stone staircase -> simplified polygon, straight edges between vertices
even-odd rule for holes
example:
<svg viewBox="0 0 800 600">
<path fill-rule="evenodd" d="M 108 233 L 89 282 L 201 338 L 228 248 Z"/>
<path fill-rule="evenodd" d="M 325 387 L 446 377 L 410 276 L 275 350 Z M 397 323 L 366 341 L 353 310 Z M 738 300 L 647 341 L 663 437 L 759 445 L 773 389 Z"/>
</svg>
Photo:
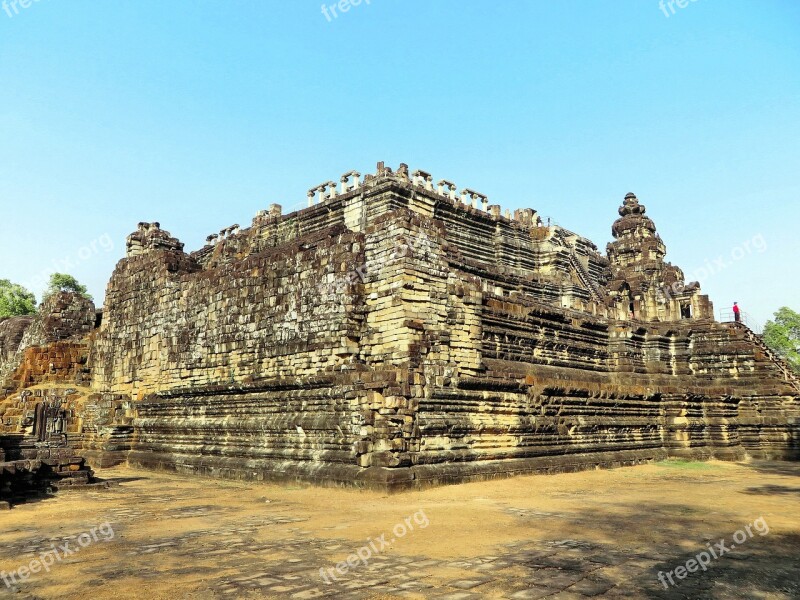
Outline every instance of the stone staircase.
<svg viewBox="0 0 800 600">
<path fill-rule="evenodd" d="M 800 393 L 800 379 L 786 361 L 785 361 L 766 345 L 762 336 L 753 331 L 750 327 L 743 323 L 732 322 L 727 325 L 744 333 L 746 339 L 750 341 L 760 348 L 764 353 L 777 367 L 780 371 L 785 381 L 787 382 Z"/>
<path fill-rule="evenodd" d="M 569 255 L 571 264 L 576 271 L 583 284 L 588 288 L 594 300 L 599 303 L 605 304 L 605 299 L 592 279 L 588 272 L 575 254 L 572 251 Z"/>
<path fill-rule="evenodd" d="M 605 304 L 605 298 L 596 285 L 576 254 L 573 247 L 567 239 L 563 229 L 555 228 L 555 236 L 564 248 L 569 252 L 568 257 L 570 264 L 576 272 L 583 285 L 589 290 L 592 297 L 597 303 Z"/>
</svg>

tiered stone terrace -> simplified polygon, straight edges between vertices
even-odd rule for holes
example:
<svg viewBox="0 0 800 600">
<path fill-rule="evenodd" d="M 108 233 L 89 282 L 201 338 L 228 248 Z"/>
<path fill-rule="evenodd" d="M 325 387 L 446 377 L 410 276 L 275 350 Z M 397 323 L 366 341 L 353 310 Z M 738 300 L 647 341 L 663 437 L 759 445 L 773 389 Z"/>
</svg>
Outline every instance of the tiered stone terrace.
<svg viewBox="0 0 800 600">
<path fill-rule="evenodd" d="M 230 226 L 211 236 L 203 248 L 190 253 L 157 223 L 142 223 L 128 239 L 128 255 L 117 266 L 108 285 L 102 323 L 90 336 L 78 331 L 70 342 L 84 349 L 85 366 L 55 378 L 81 386 L 75 402 L 75 447 L 99 466 L 119 463 L 228 477 L 255 479 L 283 478 L 397 489 L 540 471 L 559 471 L 632 464 L 675 456 L 698 458 L 795 458 L 798 453 L 799 386 L 745 329 L 714 321 L 712 304 L 677 268 L 663 261 L 667 249 L 635 195 L 626 195 L 605 256 L 592 242 L 558 226 L 545 224 L 534 209 L 504 211 L 484 195 L 446 181 L 401 165 L 396 172 L 379 162 L 376 174 L 364 176 L 354 171 L 309 190 L 307 208 L 284 215 L 279 204 L 257 214 L 250 227 Z M 20 407 L 20 394 L 43 379 L 13 346 L 19 336 L 18 325 L 0 325 L 0 346 L 10 378 L 4 407 Z M 4 427 L 13 431 L 20 419 L 5 416 Z"/>
</svg>

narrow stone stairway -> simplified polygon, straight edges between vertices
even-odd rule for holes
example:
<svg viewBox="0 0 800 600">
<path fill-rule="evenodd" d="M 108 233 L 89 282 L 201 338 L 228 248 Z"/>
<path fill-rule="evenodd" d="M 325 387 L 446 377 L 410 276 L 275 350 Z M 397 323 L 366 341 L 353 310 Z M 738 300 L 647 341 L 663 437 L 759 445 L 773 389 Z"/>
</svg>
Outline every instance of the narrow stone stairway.
<svg viewBox="0 0 800 600">
<path fill-rule="evenodd" d="M 762 337 L 745 324 L 740 322 L 739 323 L 733 322 L 728 325 L 743 332 L 747 339 L 758 346 L 764 353 L 778 368 L 781 372 L 785 380 L 789 383 L 800 393 L 800 379 L 788 364 L 772 350 L 767 346 Z"/>
</svg>

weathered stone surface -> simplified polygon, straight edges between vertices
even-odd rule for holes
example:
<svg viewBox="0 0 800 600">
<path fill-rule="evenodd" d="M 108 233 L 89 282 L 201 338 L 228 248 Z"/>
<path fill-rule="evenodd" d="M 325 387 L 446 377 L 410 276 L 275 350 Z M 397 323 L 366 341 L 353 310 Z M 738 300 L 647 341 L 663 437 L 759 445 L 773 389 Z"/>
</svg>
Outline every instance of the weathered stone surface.
<svg viewBox="0 0 800 600">
<path fill-rule="evenodd" d="M 798 453 L 799 383 L 747 328 L 714 322 L 712 305 L 695 284 L 686 285 L 681 270 L 664 262 L 665 246 L 635 195 L 626 196 L 606 258 L 591 241 L 541 220 L 531 208 L 504 215 L 481 194 L 444 181 L 434 190 L 430 174 L 401 165 L 396 174 L 380 163 L 376 175 L 347 174 L 339 191 L 331 181 L 309 191 L 310 207 L 284 216 L 277 204 L 256 215 L 250 228 L 229 227 L 209 237 L 206 247 L 192 253 L 156 223 L 142 224 L 128 239 L 128 255 L 117 266 L 108 287 L 102 325 L 88 337 L 61 348 L 52 339 L 13 366 L 15 390 L 72 381 L 78 393 L 59 404 L 72 413 L 73 445 L 97 464 L 131 463 L 150 467 L 250 479 L 285 478 L 396 489 L 539 471 L 560 471 L 633 464 L 669 456 L 791 458 Z M 18 391 L 0 406 L 6 428 L 21 427 L 32 406 Z"/>
<path fill-rule="evenodd" d="M 34 320 L 34 316 L 21 316 L 0 320 L 0 365 L 4 365 L 10 362 L 18 350 L 26 331 Z"/>
</svg>

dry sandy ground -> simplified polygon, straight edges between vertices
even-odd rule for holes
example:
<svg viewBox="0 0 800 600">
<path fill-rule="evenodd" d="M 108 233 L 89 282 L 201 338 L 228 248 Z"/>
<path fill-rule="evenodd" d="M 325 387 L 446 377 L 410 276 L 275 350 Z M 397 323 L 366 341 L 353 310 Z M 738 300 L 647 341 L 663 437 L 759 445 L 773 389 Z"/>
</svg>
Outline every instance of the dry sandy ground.
<svg viewBox="0 0 800 600">
<path fill-rule="evenodd" d="M 613 470 L 526 477 L 453 486 L 396 495 L 305 486 L 232 482 L 118 468 L 97 472 L 112 484 L 109 488 L 69 492 L 0 512 L 0 573 L 11 586 L 0 581 L 0 598 L 139 598 L 156 599 L 255 598 L 503 598 L 765 598 L 800 598 L 800 466 L 796 463 L 669 463 Z M 21 581 L 18 568 L 34 566 L 36 558 L 54 563 Z M 708 570 L 683 571 L 688 561 L 706 551 Z"/>
</svg>

